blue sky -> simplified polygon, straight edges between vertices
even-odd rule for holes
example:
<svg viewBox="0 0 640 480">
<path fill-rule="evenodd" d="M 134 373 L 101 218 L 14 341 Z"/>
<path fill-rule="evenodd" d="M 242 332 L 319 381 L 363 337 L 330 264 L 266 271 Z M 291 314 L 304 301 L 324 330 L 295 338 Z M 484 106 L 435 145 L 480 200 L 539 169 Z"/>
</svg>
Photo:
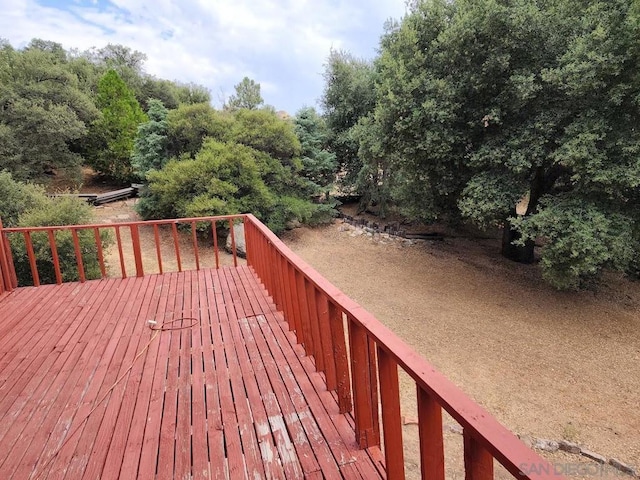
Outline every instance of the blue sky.
<svg viewBox="0 0 640 480">
<path fill-rule="evenodd" d="M 22 47 L 33 37 L 59 42 L 66 48 L 85 49 L 104 46 L 108 43 L 120 43 L 147 54 L 146 72 L 159 77 L 202 84 L 210 89 L 214 105 L 218 106 L 234 91 L 232 87 L 246 75 L 260 83 L 265 101 L 279 109 L 293 113 L 303 105 L 316 106 L 323 89 L 323 65 L 331 48 L 347 50 L 359 57 L 373 58 L 384 23 L 389 18 L 400 18 L 405 10 L 404 0 L 90 0 L 0 0 L 0 35 L 17 47 Z"/>
</svg>

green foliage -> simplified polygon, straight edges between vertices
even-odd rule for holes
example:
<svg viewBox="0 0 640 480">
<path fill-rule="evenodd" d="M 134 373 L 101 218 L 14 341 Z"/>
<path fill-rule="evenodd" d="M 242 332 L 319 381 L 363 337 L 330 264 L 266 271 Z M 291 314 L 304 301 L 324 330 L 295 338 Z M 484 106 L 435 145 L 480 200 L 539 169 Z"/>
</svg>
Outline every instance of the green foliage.
<svg viewBox="0 0 640 480">
<path fill-rule="evenodd" d="M 211 96 L 209 91 L 206 87 L 193 83 L 181 84 L 183 83 L 174 83 L 174 93 L 176 98 L 180 105 L 184 104 L 189 105 L 204 103 L 210 104 L 211 100 Z"/>
<path fill-rule="evenodd" d="M 524 234 L 521 243 L 528 239 L 543 238 L 545 242 L 541 263 L 543 276 L 549 283 L 560 289 L 575 289 L 592 283 L 605 268 L 623 270 L 627 268 L 634 256 L 633 225 L 629 217 L 616 212 L 608 212 L 599 205 L 584 199 L 557 197 L 544 197 L 536 215 L 514 219 L 514 224 Z"/>
<path fill-rule="evenodd" d="M 271 211 L 266 218 L 266 222 L 270 229 L 277 233 L 281 232 L 290 227 L 291 223 L 298 223 L 312 225 L 323 223 L 330 219 L 336 214 L 331 204 L 319 204 L 310 202 L 305 199 L 293 196 L 287 196 L 285 195 L 276 197 L 276 203 Z"/>
<path fill-rule="evenodd" d="M 133 93 L 139 104 L 145 104 L 149 97 L 148 92 L 149 85 L 145 86 L 148 77 L 145 76 L 143 69 L 147 56 L 143 53 L 132 49 L 126 46 L 118 44 L 108 44 L 101 48 L 92 48 L 82 53 L 82 56 L 88 59 L 99 71 L 102 75 L 113 69 Z"/>
<path fill-rule="evenodd" d="M 127 86 L 115 70 L 109 70 L 101 79 L 98 86 L 97 104 L 101 111 L 102 115 L 92 126 L 93 149 L 90 159 L 93 167 L 99 172 L 114 179 L 122 181 L 130 180 L 133 175 L 133 169 L 130 160 L 138 127 L 142 123 L 146 121 L 146 116 L 140 107 L 133 93 Z"/>
<path fill-rule="evenodd" d="M 249 211 L 261 218 L 275 205 L 275 198 L 263 181 L 259 167 L 259 153 L 243 145 L 222 143 L 209 139 L 195 158 L 178 161 L 171 160 L 162 171 L 151 171 L 148 176 L 148 195 L 142 198 L 139 204 L 139 210 L 144 218 L 172 218 L 197 216 L 221 215 Z"/>
<path fill-rule="evenodd" d="M 329 140 L 330 149 L 336 156 L 341 171 L 340 182 L 343 187 L 350 190 L 359 188 L 357 181 L 362 165 L 362 160 L 358 157 L 359 143 L 351 131 L 360 120 L 372 111 L 375 106 L 376 94 L 374 86 L 375 70 L 370 62 L 356 58 L 347 52 L 332 50 L 325 66 L 325 88 L 321 101 L 327 125 L 331 133 Z"/>
<path fill-rule="evenodd" d="M 306 107 L 298 111 L 295 118 L 295 131 L 301 145 L 301 152 L 302 168 L 300 175 L 308 181 L 308 195 L 317 195 L 328 192 L 334 183 L 337 173 L 337 163 L 335 154 L 328 150 L 329 131 L 323 118 L 311 107 Z"/>
<path fill-rule="evenodd" d="M 234 86 L 235 91 L 235 95 L 230 96 L 226 105 L 226 108 L 230 110 L 246 109 L 253 110 L 258 108 L 265 103 L 260 93 L 260 84 L 245 76 L 242 81 Z"/>
<path fill-rule="evenodd" d="M 23 227 L 92 224 L 93 216 L 92 208 L 84 202 L 76 198 L 64 197 L 52 199 L 46 196 L 42 187 L 15 181 L 8 172 L 0 172 L 0 216 L 5 227 Z M 52 255 L 47 234 L 43 232 L 33 232 L 31 236 L 41 283 L 52 283 L 56 281 Z M 79 280 L 73 240 L 70 232 L 56 232 L 56 242 L 62 276 L 64 281 L 74 281 Z M 33 281 L 24 237 L 20 234 L 11 234 L 11 245 L 19 286 L 32 285 Z M 81 231 L 79 237 L 86 278 L 92 279 L 101 277 L 93 231 Z M 108 234 L 102 234 L 103 246 L 108 246 L 111 240 Z"/>
<path fill-rule="evenodd" d="M 148 112 L 151 107 L 151 100 L 159 100 L 165 108 L 170 109 L 178 108 L 181 103 L 178 98 L 177 93 L 177 86 L 172 82 L 168 80 L 156 78 L 152 76 L 147 76 L 144 80 L 141 87 L 141 96 L 142 98 L 139 103 L 144 112 Z"/>
<path fill-rule="evenodd" d="M 169 113 L 167 117 L 169 142 L 169 154 L 173 157 L 180 157 L 184 155 L 194 157 L 201 148 L 205 139 L 210 138 L 223 142 L 233 142 L 245 145 L 268 154 L 273 158 L 290 165 L 297 163 L 294 159 L 300 155 L 300 145 L 291 122 L 279 118 L 274 112 L 267 110 L 248 110 L 244 109 L 233 112 L 217 111 L 208 104 L 198 104 L 194 105 L 184 105 Z"/>
<path fill-rule="evenodd" d="M 175 110 L 170 111 L 167 116 L 168 132 L 168 153 L 170 157 L 179 157 L 186 155 L 193 158 L 202 147 L 205 138 L 209 137 L 220 140 L 225 139 L 234 124 L 234 117 L 226 112 L 218 112 L 209 103 L 199 103 L 192 105 L 182 105 Z"/>
<path fill-rule="evenodd" d="M 233 117 L 235 121 L 225 139 L 245 145 L 266 153 L 285 164 L 292 166 L 297 163 L 292 160 L 300 155 L 300 145 L 292 123 L 286 120 L 280 119 L 274 112 L 267 110 L 249 110 L 243 109 L 234 113 Z"/>
<path fill-rule="evenodd" d="M 40 209 L 26 211 L 20 216 L 19 227 L 89 224 L 92 223 L 93 214 L 90 206 L 78 199 L 66 197 L 62 198 L 51 199 Z M 60 231 L 55 233 L 57 250 L 63 282 L 79 281 L 79 276 L 73 240 L 71 232 Z M 41 284 L 55 283 L 56 279 L 52 255 L 47 234 L 43 232 L 33 232 L 31 237 Z M 94 234 L 92 230 L 81 230 L 78 235 L 86 279 L 97 279 L 101 276 Z M 33 284 L 31 272 L 25 244 L 23 237 L 18 237 L 12 244 L 16 272 L 20 286 Z M 111 240 L 107 233 L 102 233 L 102 246 L 107 247 Z"/>
<path fill-rule="evenodd" d="M 359 141 L 360 185 L 371 198 L 382 203 L 390 194 L 404 212 L 419 220 L 452 219 L 462 216 L 480 226 L 504 225 L 508 232 L 515 226 L 514 236 L 505 236 L 504 254 L 514 253 L 508 242 L 520 235 L 519 245 L 532 254 L 513 257 L 531 260 L 535 237 L 546 238 L 541 261 L 546 280 L 561 288 L 574 288 L 593 278 L 604 268 L 633 271 L 640 241 L 638 236 L 640 167 L 640 6 L 629 0 L 600 1 L 552 0 L 543 2 L 480 0 L 424 0 L 411 3 L 409 12 L 401 22 L 388 24 L 375 65 L 375 106 L 358 116 L 357 125 L 350 116 L 364 104 L 355 94 L 332 97 L 349 89 L 335 89 L 338 68 L 328 68 L 325 105 L 345 105 L 338 110 L 327 109 L 327 121 L 335 136 Z M 515 218 L 515 205 L 527 199 L 525 217 Z"/>
<path fill-rule="evenodd" d="M 131 159 L 131 163 L 135 173 L 139 178 L 144 179 L 148 171 L 152 169 L 158 170 L 162 168 L 167 161 L 168 132 L 167 117 L 168 111 L 163 105 L 161 101 L 153 99 L 149 101 L 149 107 L 148 114 L 149 120 L 138 127 L 138 133 L 134 143 L 134 148 Z"/>
<path fill-rule="evenodd" d="M 6 171 L 0 171 L 0 217 L 4 227 L 13 227 L 18 226 L 19 216 L 26 211 L 33 211 L 42 209 L 47 204 L 48 199 L 43 188 L 39 186 L 15 181 L 10 173 Z"/>
<path fill-rule="evenodd" d="M 71 145 L 86 134 L 88 124 L 97 117 L 98 112 L 89 96 L 82 90 L 78 77 L 69 66 L 59 44 L 34 40 L 24 51 L 17 51 L 7 44 L 0 45 L 0 169 L 7 169 L 18 179 L 44 180 L 44 175 L 60 170 L 78 172 L 82 158 L 72 150 Z"/>
<path fill-rule="evenodd" d="M 171 160 L 161 171 L 150 171 L 147 178 L 149 183 L 147 191 L 138 204 L 138 210 L 144 219 L 221 215 L 249 212 L 261 219 L 276 232 L 282 231 L 290 221 L 319 220 L 323 214 L 330 214 L 326 206 L 317 205 L 295 195 L 285 182 L 292 182 L 288 169 L 265 153 L 238 143 L 225 143 L 209 138 L 193 159 Z M 284 195 L 282 191 L 288 191 L 290 195 Z"/>
</svg>

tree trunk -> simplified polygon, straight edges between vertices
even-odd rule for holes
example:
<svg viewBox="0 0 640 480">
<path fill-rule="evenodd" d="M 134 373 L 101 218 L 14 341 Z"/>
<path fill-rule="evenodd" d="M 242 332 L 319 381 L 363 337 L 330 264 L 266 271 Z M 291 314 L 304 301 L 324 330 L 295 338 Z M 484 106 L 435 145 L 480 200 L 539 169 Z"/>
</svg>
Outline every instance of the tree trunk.
<svg viewBox="0 0 640 480">
<path fill-rule="evenodd" d="M 514 241 L 518 240 L 521 236 L 519 232 L 513 229 L 509 221 L 505 220 L 503 228 L 502 248 L 501 252 L 504 257 L 516 262 L 529 264 L 534 262 L 534 252 L 535 242 L 532 240 L 527 240 L 523 246 L 513 244 Z M 516 216 L 515 209 L 511 215 Z"/>
<path fill-rule="evenodd" d="M 556 181 L 564 171 L 563 167 L 556 165 L 547 172 L 542 166 L 537 166 L 530 181 L 529 199 L 525 216 L 533 215 L 537 212 L 538 204 L 540 199 L 544 193 L 550 191 Z M 502 255 L 511 260 L 521 263 L 533 263 L 534 259 L 535 240 L 527 240 L 524 245 L 513 245 L 513 242 L 521 238 L 520 233 L 513 229 L 509 221 L 505 220 L 503 227 L 502 249 L 501 250 Z M 515 206 L 511 212 L 510 217 L 517 217 L 517 212 Z"/>
</svg>

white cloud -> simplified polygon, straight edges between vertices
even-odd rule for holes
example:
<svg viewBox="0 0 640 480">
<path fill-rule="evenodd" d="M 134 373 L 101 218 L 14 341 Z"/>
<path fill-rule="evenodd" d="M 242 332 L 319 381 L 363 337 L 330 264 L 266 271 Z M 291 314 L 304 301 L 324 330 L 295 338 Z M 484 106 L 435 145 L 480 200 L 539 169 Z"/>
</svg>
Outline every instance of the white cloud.
<svg viewBox="0 0 640 480">
<path fill-rule="evenodd" d="M 84 49 L 109 43 L 120 43 L 148 54 L 146 69 L 149 73 L 165 78 L 201 83 L 211 89 L 214 101 L 221 90 L 228 94 L 232 93 L 233 85 L 246 75 L 261 83 L 266 101 L 281 109 L 293 111 L 304 104 L 313 104 L 321 93 L 323 64 L 331 48 L 344 48 L 360 56 L 373 56 L 384 21 L 388 18 L 401 16 L 404 11 L 404 0 L 345 1 L 341 0 L 153 0 L 113 0 L 109 3 L 91 1 L 83 3 L 71 0 L 59 2 L 59 7 L 43 6 L 35 0 L 0 0 L 0 33 L 19 47 L 35 37 L 61 42 L 65 47 Z"/>
</svg>

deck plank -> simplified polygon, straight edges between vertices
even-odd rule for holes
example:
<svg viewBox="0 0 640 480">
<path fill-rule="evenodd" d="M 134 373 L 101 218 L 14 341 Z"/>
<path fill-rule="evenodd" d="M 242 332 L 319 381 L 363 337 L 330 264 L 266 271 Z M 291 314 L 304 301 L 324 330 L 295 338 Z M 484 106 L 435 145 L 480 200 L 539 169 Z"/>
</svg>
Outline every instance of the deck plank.
<svg viewBox="0 0 640 480">
<path fill-rule="evenodd" d="M 302 409 L 307 408 L 316 419 L 325 440 L 334 455 L 335 460 L 342 471 L 345 464 L 357 463 L 360 478 L 378 478 L 385 475 L 383 471 L 376 469 L 368 452 L 360 450 L 355 443 L 353 424 L 349 423 L 348 416 L 340 415 L 335 397 L 326 388 L 323 376 L 315 372 L 314 362 L 306 354 L 303 347 L 297 343 L 295 334 L 288 329 L 288 325 L 279 312 L 269 312 L 266 321 L 261 322 L 265 338 L 276 339 L 270 343 L 274 357 L 285 357 L 279 363 L 288 365 L 300 387 L 301 395 L 290 395 Z M 251 289 L 252 298 L 266 309 L 268 300 L 263 286 L 258 283 L 250 283 L 246 281 L 253 275 L 248 269 L 238 269 L 235 273 L 242 276 L 246 287 Z M 328 469 L 324 465 L 323 472 Z M 375 447 L 372 452 L 379 450 Z"/>
<path fill-rule="evenodd" d="M 99 338 L 95 331 L 91 328 L 91 324 L 87 322 L 84 332 L 85 341 L 80 341 L 76 343 L 64 367 L 63 372 L 69 372 L 68 375 L 60 374 L 56 376 L 54 383 L 63 382 L 56 396 L 51 393 L 57 390 L 53 383 L 47 394 L 41 395 L 47 404 L 48 408 L 44 408 L 43 401 L 38 407 L 38 411 L 43 416 L 41 423 L 33 426 L 37 431 L 35 436 L 22 435 L 14 448 L 25 453 L 14 475 L 15 478 L 26 478 L 40 458 L 45 458 L 47 441 L 56 430 L 61 419 L 66 418 L 65 414 L 69 413 L 68 405 L 72 404 L 72 411 L 75 411 L 74 400 L 77 386 L 83 377 L 84 368 L 93 355 L 93 349 Z M 103 309 L 110 289 L 105 288 L 96 291 L 94 306 Z M 53 408 L 61 405 L 65 407 L 62 416 L 59 408 Z M 35 448 L 31 448 L 22 442 L 29 441 Z M 47 460 L 45 460 L 40 462 L 41 466 Z M 16 461 L 16 457 L 12 457 L 12 461 Z"/>
<path fill-rule="evenodd" d="M 230 324 L 237 321 L 232 302 L 226 302 L 225 298 L 233 298 L 225 279 L 224 273 L 227 269 L 223 269 L 216 277 L 217 282 L 213 286 L 218 286 L 216 298 L 217 313 L 220 320 L 221 339 L 224 348 L 231 387 L 230 396 L 225 396 L 224 400 L 223 411 L 235 410 L 245 462 L 248 478 L 265 478 L 266 475 L 256 434 L 253 424 L 253 418 L 246 394 L 247 388 L 251 389 L 251 377 L 244 378 L 240 366 L 237 348 L 235 344 Z"/>
<path fill-rule="evenodd" d="M 260 329 L 257 317 L 263 314 L 263 306 L 252 302 L 244 290 L 243 283 L 238 276 L 229 274 L 237 286 L 239 296 L 244 307 L 244 314 L 248 316 L 241 324 L 244 330 L 245 338 L 250 340 L 246 343 L 257 346 L 250 353 L 253 357 L 253 363 L 261 366 L 267 374 L 267 381 L 262 385 L 269 385 L 272 390 L 273 395 L 286 420 L 286 427 L 295 441 L 294 445 L 297 452 L 297 456 L 302 465 L 304 474 L 307 475 L 320 470 L 320 465 L 316 457 L 318 455 L 322 457 L 327 453 L 322 450 L 322 446 L 313 441 L 315 432 L 308 432 L 304 430 L 303 420 L 307 412 L 297 412 L 290 398 L 297 390 L 295 379 L 287 383 L 282 377 L 290 375 L 290 371 L 285 364 L 279 368 L 269 349 Z M 332 478 L 327 470 L 328 478 Z"/>
<path fill-rule="evenodd" d="M 237 320 L 230 323 L 230 328 L 236 347 L 236 353 L 240 366 L 242 376 L 245 380 L 245 387 L 259 445 L 261 458 L 265 468 L 265 473 L 268 478 L 299 478 L 303 475 L 299 460 L 295 455 L 293 443 L 286 432 L 281 411 L 278 404 L 274 400 L 272 392 L 265 388 L 269 383 L 261 364 L 252 362 L 247 350 L 254 348 L 241 333 L 241 325 L 245 323 L 247 314 L 252 316 L 252 312 L 247 312 L 242 304 L 234 301 L 232 313 Z M 236 299 L 238 295 L 238 290 L 227 269 L 220 277 L 223 284 Z"/>
<path fill-rule="evenodd" d="M 150 277 L 146 277 L 139 281 L 132 281 L 132 291 L 127 300 L 122 311 L 117 315 L 118 319 L 116 326 L 123 325 L 121 334 L 117 336 L 112 336 L 100 361 L 87 395 L 84 400 L 84 404 L 88 410 L 86 414 L 79 416 L 79 421 L 84 423 L 80 433 L 67 445 L 73 445 L 74 449 L 72 457 L 69 462 L 65 464 L 65 479 L 74 480 L 81 478 L 89 460 L 95 450 L 94 445 L 99 437 L 100 427 L 105 418 L 109 422 L 123 391 L 123 386 L 121 382 L 115 385 L 121 373 L 128 367 L 128 363 L 135 353 L 131 345 L 136 324 L 137 309 L 140 302 L 136 299 L 142 298 Z M 103 449 L 109 446 L 99 445 L 97 447 Z"/>
<path fill-rule="evenodd" d="M 125 445 L 123 457 L 119 458 L 118 452 L 114 452 L 113 446 L 108 455 L 103 475 L 107 478 L 111 478 L 111 469 L 115 477 L 119 469 L 121 478 L 133 478 L 137 476 L 146 428 L 149 418 L 154 376 L 160 369 L 157 365 L 159 352 L 161 347 L 161 339 L 157 338 L 150 345 L 142 369 L 142 373 L 139 390 L 130 426 L 129 434 Z M 167 276 L 163 282 L 159 282 L 156 286 L 156 291 L 160 297 L 155 311 L 149 310 L 146 320 L 152 320 L 156 322 L 156 326 L 164 321 L 168 306 L 170 309 L 170 300 L 169 291 L 175 283 L 171 276 Z"/>
<path fill-rule="evenodd" d="M 38 335 L 33 335 L 36 345 L 31 352 L 25 349 L 6 366 L 6 371 L 12 373 L 7 377 L 6 388 L 1 393 L 3 400 L 1 404 L 2 420 L 0 424 L 0 440 L 5 441 L 13 445 L 14 438 L 11 434 L 17 432 L 16 427 L 25 425 L 26 418 L 31 418 L 38 408 L 38 404 L 30 400 L 38 400 L 45 396 L 57 374 L 62 370 L 69 356 L 75 352 L 59 342 L 59 336 L 47 333 L 53 328 L 55 333 L 55 323 L 60 323 L 63 329 L 72 318 L 70 314 L 64 319 L 59 320 L 51 319 L 39 314 L 36 319 L 40 326 Z M 75 340 L 79 334 L 76 328 L 65 329 Z M 75 303 L 70 302 L 69 309 L 79 311 Z"/>
<path fill-rule="evenodd" d="M 3 296 L 0 307 L 0 393 L 0 478 L 62 479 L 171 478 L 189 479 L 284 478 L 383 478 L 378 456 L 356 448 L 352 419 L 339 414 L 335 396 L 324 387 L 324 375 L 315 372 L 314 362 L 305 352 L 248 266 L 186 272 L 20 289 Z M 160 324 L 184 318 L 179 330 L 152 332 L 146 320 L 153 319 Z"/>
</svg>

